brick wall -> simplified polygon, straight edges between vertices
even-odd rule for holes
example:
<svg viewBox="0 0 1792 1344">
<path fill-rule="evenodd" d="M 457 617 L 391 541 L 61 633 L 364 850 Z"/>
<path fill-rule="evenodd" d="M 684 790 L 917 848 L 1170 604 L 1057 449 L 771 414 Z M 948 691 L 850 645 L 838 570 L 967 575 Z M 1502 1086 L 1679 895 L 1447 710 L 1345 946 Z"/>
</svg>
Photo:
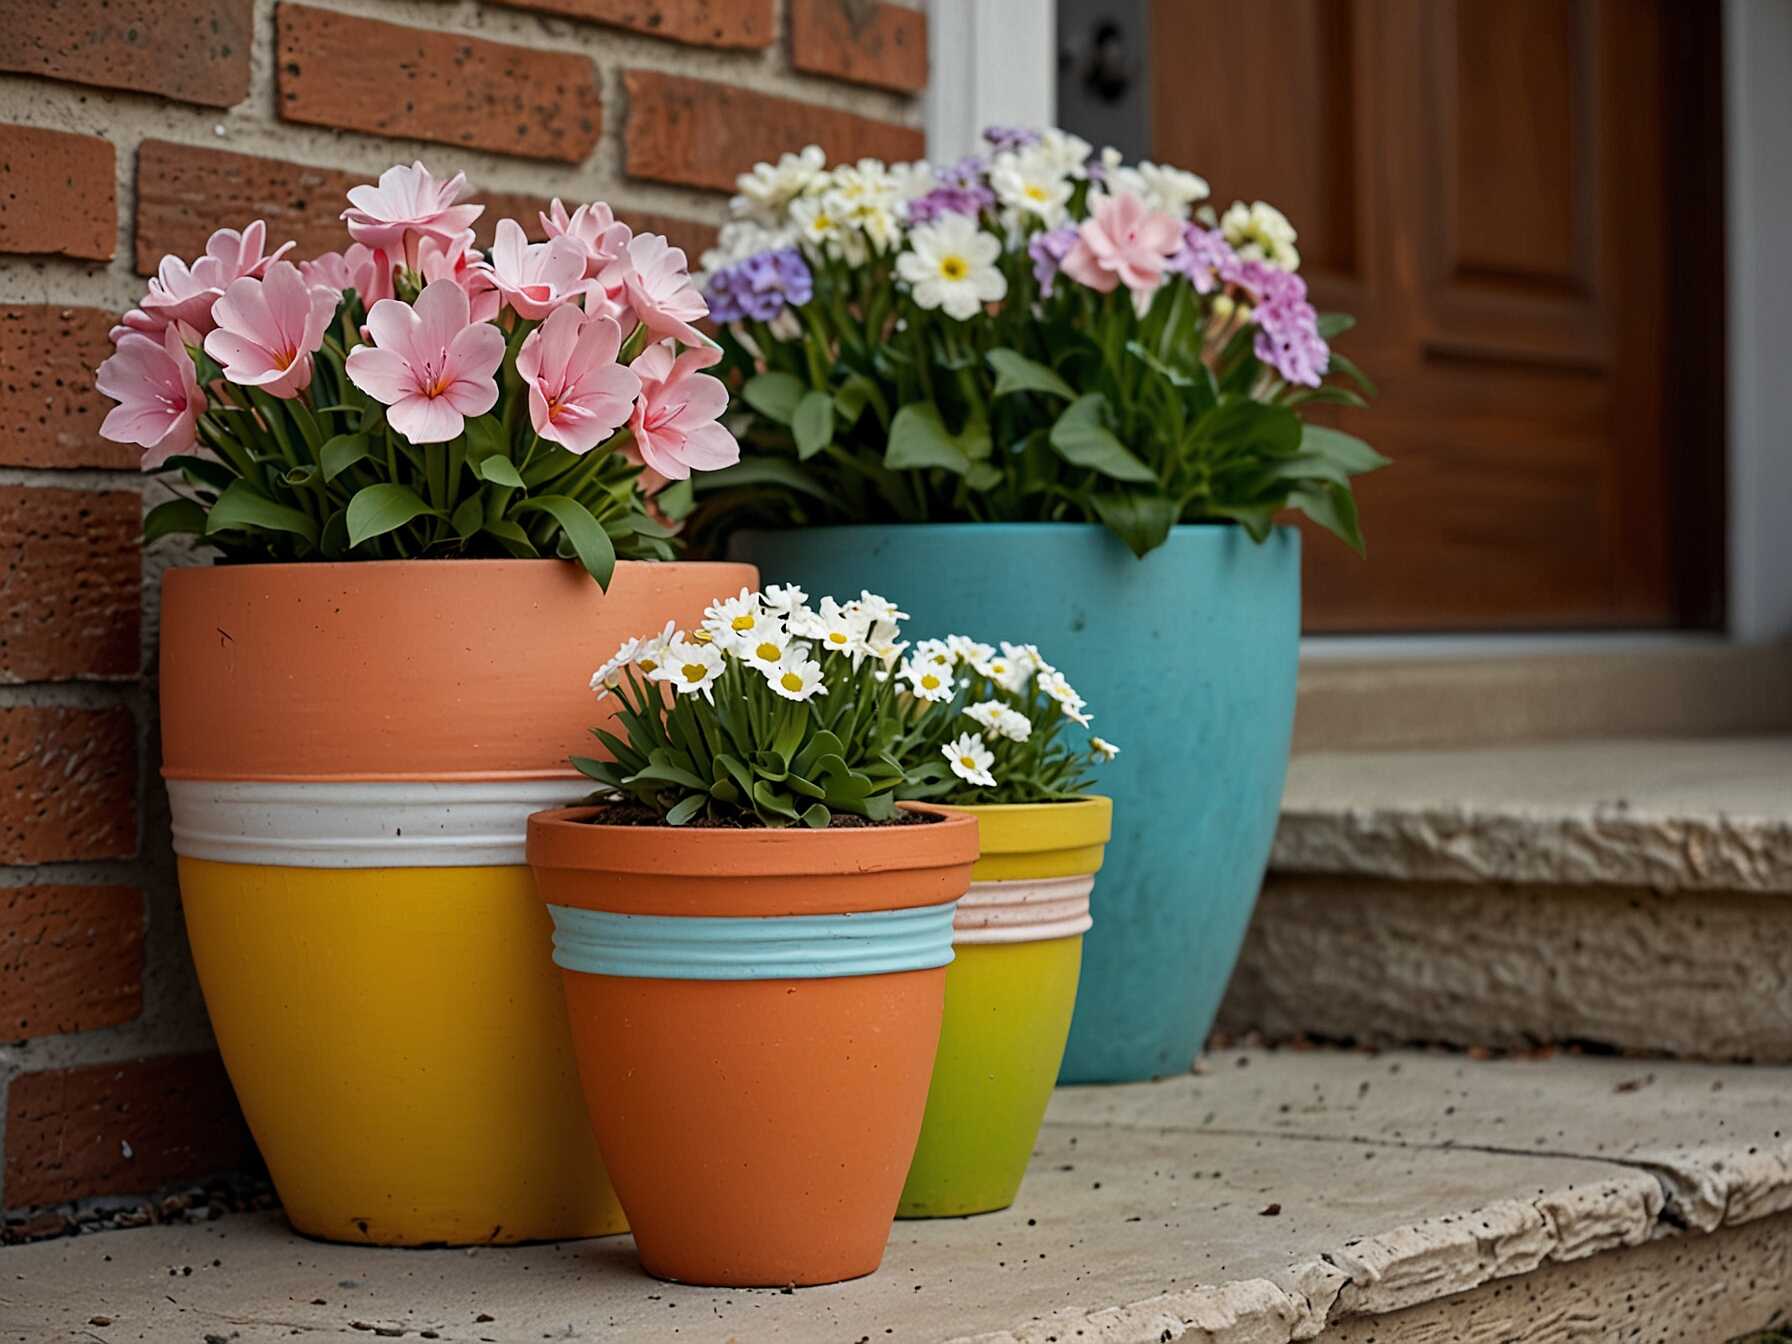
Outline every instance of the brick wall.
<svg viewBox="0 0 1792 1344">
<path fill-rule="evenodd" d="M 216 1059 L 184 942 L 156 760 L 154 652 L 159 571 L 193 558 L 166 542 L 144 555 L 138 541 L 146 487 L 133 470 L 134 452 L 97 438 L 103 404 L 90 385 L 114 314 L 131 305 L 164 252 L 195 255 L 213 227 L 266 217 L 271 240 L 297 239 L 301 254 L 339 245 L 343 191 L 396 161 L 420 157 L 439 173 L 465 169 L 494 216 L 532 217 L 545 198 L 608 199 L 625 219 L 695 251 L 708 244 L 736 172 L 812 140 L 838 156 L 918 157 L 927 31 L 915 0 L 218 0 L 63 0 L 9 6 L 0 33 L 0 1203 L 12 1235 L 62 1225 L 52 1208 L 91 1197 L 137 1195 L 238 1165 L 249 1153 Z"/>
</svg>

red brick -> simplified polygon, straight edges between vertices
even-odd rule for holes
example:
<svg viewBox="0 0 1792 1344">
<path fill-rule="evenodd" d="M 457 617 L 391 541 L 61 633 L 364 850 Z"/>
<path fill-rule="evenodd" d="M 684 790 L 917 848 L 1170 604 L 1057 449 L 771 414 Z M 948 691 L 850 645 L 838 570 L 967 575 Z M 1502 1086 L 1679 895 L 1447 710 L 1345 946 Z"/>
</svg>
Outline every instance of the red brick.
<svg viewBox="0 0 1792 1344">
<path fill-rule="evenodd" d="M 141 496 L 133 490 L 93 490 L 0 485 L 0 683 L 72 679 L 128 679 L 136 676 L 140 663 Z"/>
<path fill-rule="evenodd" d="M 733 189 L 736 177 L 761 160 L 775 160 L 781 153 L 813 143 L 821 145 L 832 161 L 871 156 L 894 162 L 922 157 L 925 142 L 921 130 L 709 81 L 631 69 L 623 75 L 629 101 L 625 146 L 626 172 L 634 177 L 725 191 Z"/>
<path fill-rule="evenodd" d="M 0 888 L 0 1039 L 25 1038 L 87 1030 L 129 1021 L 142 1011 L 143 899 L 139 889 L 121 886 L 44 886 Z"/>
<path fill-rule="evenodd" d="M 85 260 L 107 261 L 114 255 L 117 225 L 115 150 L 110 142 L 99 137 L 14 125 L 0 125 L 0 252 L 58 254 Z"/>
<path fill-rule="evenodd" d="M 230 106 L 244 99 L 249 91 L 253 0 L 35 0 L 9 8 L 4 35 L 0 37 L 0 69 L 109 88 L 123 89 L 218 107 Z"/>
<path fill-rule="evenodd" d="M 790 40 L 792 64 L 799 70 L 908 93 L 920 92 L 927 86 L 928 74 L 926 15 L 922 11 L 891 3 L 858 4 L 843 0 L 790 0 Z"/>
<path fill-rule="evenodd" d="M 172 1182 L 192 1179 L 243 1166 L 254 1151 L 219 1056 L 210 1052 L 23 1074 L 13 1080 L 8 1093 L 4 1177 L 0 1200 L 8 1208 L 22 1208 L 99 1195 L 146 1192 Z"/>
<path fill-rule="evenodd" d="M 136 781 L 137 769 L 136 729 L 130 712 L 122 707 L 91 709 L 54 706 L 0 707 L 0 863 L 16 864 L 134 858 L 137 851 Z"/>
<path fill-rule="evenodd" d="M 568 163 L 582 162 L 595 146 L 601 127 L 601 103 L 595 65 L 583 56 L 410 27 L 287 2 L 277 7 L 279 111 L 283 119 L 384 135 L 410 137 Z"/>
<path fill-rule="evenodd" d="M 94 388 L 94 370 L 112 351 L 106 334 L 117 317 L 107 310 L 55 305 L 0 305 L 0 465 L 52 468 L 135 468 L 140 450 L 100 439 L 97 428 L 111 404 Z"/>
<path fill-rule="evenodd" d="M 775 32 L 774 0 L 495 0 L 499 4 L 624 28 L 692 45 L 737 49 L 762 48 L 771 45 Z"/>
</svg>

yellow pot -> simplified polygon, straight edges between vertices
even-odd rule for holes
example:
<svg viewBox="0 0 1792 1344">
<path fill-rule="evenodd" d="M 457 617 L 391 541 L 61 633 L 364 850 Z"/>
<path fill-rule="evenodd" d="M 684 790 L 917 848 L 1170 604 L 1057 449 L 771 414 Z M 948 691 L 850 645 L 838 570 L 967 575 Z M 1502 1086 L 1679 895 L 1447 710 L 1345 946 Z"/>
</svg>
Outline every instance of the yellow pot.
<svg viewBox="0 0 1792 1344">
<path fill-rule="evenodd" d="M 955 921 L 955 959 L 948 969 L 944 1021 L 922 1131 L 899 1207 L 899 1217 L 957 1216 L 1006 1209 L 1016 1198 L 1061 1063 L 1076 997 L 1084 931 L 1090 926 L 1089 895 L 1111 831 L 1111 801 L 1103 796 L 1069 802 L 965 807 L 978 819 L 983 845 L 969 894 L 961 899 Z"/>
</svg>

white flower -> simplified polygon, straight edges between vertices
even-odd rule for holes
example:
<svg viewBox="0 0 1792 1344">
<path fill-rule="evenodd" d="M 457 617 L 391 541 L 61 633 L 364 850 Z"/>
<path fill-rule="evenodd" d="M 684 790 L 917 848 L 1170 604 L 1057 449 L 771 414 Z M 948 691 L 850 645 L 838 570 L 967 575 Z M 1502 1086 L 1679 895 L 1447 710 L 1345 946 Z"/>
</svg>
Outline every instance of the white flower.
<svg viewBox="0 0 1792 1344">
<path fill-rule="evenodd" d="M 956 659 L 974 664 L 993 656 L 995 650 L 990 646 L 961 635 L 953 634 L 946 637 L 946 645 Z"/>
<path fill-rule="evenodd" d="M 929 638 L 916 644 L 913 661 L 918 664 L 926 664 L 949 670 L 956 666 L 957 656 L 947 642 Z"/>
<path fill-rule="evenodd" d="M 1023 216 L 1031 215 L 1051 228 L 1064 221 L 1073 186 L 1069 173 L 1060 168 L 1042 146 L 1030 146 L 1020 151 L 997 156 L 990 169 L 990 185 L 1001 203 Z"/>
<path fill-rule="evenodd" d="M 910 285 L 914 301 L 924 309 L 939 308 L 956 320 L 965 321 L 977 314 L 985 303 L 1002 299 L 1007 291 L 1006 279 L 996 265 L 1002 246 L 996 236 L 980 230 L 972 218 L 955 213 L 942 216 L 938 221 L 914 229 L 909 236 L 909 249 L 897 257 L 896 274 Z"/>
<path fill-rule="evenodd" d="M 701 628 L 724 648 L 736 648 L 741 642 L 752 638 L 768 622 L 762 609 L 760 595 L 743 587 L 736 597 L 718 599 L 705 609 Z"/>
<path fill-rule="evenodd" d="M 861 590 L 860 597 L 850 605 L 861 615 L 872 622 L 897 622 L 908 619 L 908 613 L 901 611 L 888 599 L 865 590 Z"/>
<path fill-rule="evenodd" d="M 1091 722 L 1091 717 L 1083 711 L 1081 702 L 1075 705 L 1067 704 L 1060 704 L 1060 710 L 1064 717 L 1081 726 L 1088 727 Z"/>
<path fill-rule="evenodd" d="M 1004 655 L 1018 667 L 1024 668 L 1030 675 L 1057 670 L 1044 660 L 1036 645 L 1030 643 L 1018 644 L 1002 641 L 1001 648 Z"/>
<path fill-rule="evenodd" d="M 803 657 L 800 651 L 793 650 L 790 655 L 771 668 L 762 669 L 768 684 L 774 692 L 786 699 L 801 702 L 827 692 L 821 685 L 822 671 L 820 662 Z"/>
<path fill-rule="evenodd" d="M 680 695 L 701 693 L 712 699 L 711 688 L 724 670 L 725 660 L 721 650 L 711 643 L 698 643 L 679 638 L 673 641 L 666 653 L 666 660 L 651 673 L 653 680 L 671 683 Z"/>
<path fill-rule="evenodd" d="M 989 700 L 966 708 L 964 713 L 983 727 L 1013 741 L 1024 742 L 1030 737 L 1032 726 L 1027 717 L 999 700 Z"/>
<path fill-rule="evenodd" d="M 642 641 L 635 656 L 635 665 L 643 672 L 650 675 L 665 661 L 676 635 L 676 621 L 668 620 L 660 634 Z"/>
<path fill-rule="evenodd" d="M 1090 143 L 1074 135 L 1057 128 L 1048 128 L 1043 131 L 1039 142 L 1029 148 L 1061 174 L 1080 180 L 1087 177 L 1087 161 L 1092 151 Z"/>
<path fill-rule="evenodd" d="M 764 605 L 770 610 L 777 613 L 788 614 L 806 607 L 808 594 L 797 585 L 783 585 L 774 584 L 766 586 L 763 595 Z"/>
<path fill-rule="evenodd" d="M 801 239 L 813 248 L 834 255 L 839 254 L 846 236 L 845 224 L 839 208 L 829 198 L 805 198 L 795 201 L 791 207 L 791 216 Z"/>
<path fill-rule="evenodd" d="M 1058 704 L 1062 714 L 1073 722 L 1086 727 L 1091 721 L 1089 716 L 1083 712 L 1086 702 L 1059 672 L 1052 671 L 1039 674 L 1035 684 Z"/>
<path fill-rule="evenodd" d="M 1242 202 L 1235 202 L 1220 219 L 1220 228 L 1225 240 L 1232 245 L 1242 259 L 1262 261 L 1287 271 L 1296 271 L 1300 263 L 1299 253 L 1294 245 L 1298 234 L 1281 211 L 1264 202 L 1259 201 L 1247 206 Z"/>
<path fill-rule="evenodd" d="M 895 663 L 909 647 L 908 642 L 898 640 L 899 628 L 894 621 L 878 621 L 873 623 L 866 638 L 866 645 L 869 652 L 887 667 Z"/>
<path fill-rule="evenodd" d="M 909 681 L 911 692 L 917 699 L 932 703 L 949 700 L 956 690 L 955 681 L 949 672 L 930 665 L 918 665 L 911 661 L 900 668 L 899 675 Z"/>
<path fill-rule="evenodd" d="M 736 640 L 733 650 L 736 656 L 768 677 L 791 652 L 793 647 L 789 636 L 771 620 L 761 620 L 758 629 L 749 636 Z"/>
<path fill-rule="evenodd" d="M 1119 748 L 1105 739 L 1098 736 L 1091 736 L 1090 744 L 1095 753 L 1104 761 L 1113 761 L 1119 753 Z"/>
<path fill-rule="evenodd" d="M 793 617 L 792 630 L 816 640 L 822 648 L 834 653 L 851 654 L 856 658 L 865 652 L 869 623 L 855 612 L 836 603 L 832 597 L 825 597 L 819 613 L 805 613 L 809 617 L 807 628 L 798 630 Z"/>
<path fill-rule="evenodd" d="M 692 278 L 700 287 L 716 272 L 752 256 L 789 247 L 796 241 L 796 230 L 787 224 L 779 228 L 770 228 L 751 219 L 734 219 L 723 225 L 714 246 L 704 251 L 701 256 L 701 272 Z"/>
<path fill-rule="evenodd" d="M 643 641 L 638 638 L 631 638 L 623 642 L 615 654 L 593 673 L 589 685 L 591 691 L 601 694 L 611 690 L 619 683 L 621 671 L 635 662 L 643 647 Z"/>
<path fill-rule="evenodd" d="M 1169 213 L 1186 220 L 1196 202 L 1206 199 L 1210 193 L 1209 184 L 1199 175 L 1169 166 L 1145 161 L 1133 166 L 1122 166 L 1120 152 L 1109 147 L 1102 152 L 1104 192 L 1116 195 L 1128 193 L 1136 196 L 1152 209 Z"/>
<path fill-rule="evenodd" d="M 941 750 L 954 774 L 969 783 L 992 788 L 997 782 L 989 770 L 995 759 L 980 734 L 964 733 L 953 741 L 942 746 Z"/>
<path fill-rule="evenodd" d="M 823 173 L 827 156 L 819 146 L 809 145 L 799 153 L 784 153 L 776 164 L 762 162 L 737 178 L 738 195 L 731 199 L 731 206 L 736 214 L 757 216 L 761 222 L 775 226 L 789 203 L 806 192 Z"/>
<path fill-rule="evenodd" d="M 977 673 L 1008 691 L 1017 692 L 1024 688 L 1031 675 L 1031 668 L 1002 654 L 991 654 L 983 659 L 972 659 L 972 666 Z"/>
</svg>

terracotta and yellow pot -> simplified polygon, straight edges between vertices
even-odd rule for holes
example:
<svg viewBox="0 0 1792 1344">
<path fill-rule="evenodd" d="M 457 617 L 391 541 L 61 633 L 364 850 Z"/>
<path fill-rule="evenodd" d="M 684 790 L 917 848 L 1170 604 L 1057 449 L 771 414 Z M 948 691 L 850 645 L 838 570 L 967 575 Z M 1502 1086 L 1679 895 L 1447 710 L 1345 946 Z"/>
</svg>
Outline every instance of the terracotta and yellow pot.
<svg viewBox="0 0 1792 1344">
<path fill-rule="evenodd" d="M 917 1151 L 898 1206 L 900 1217 L 958 1216 L 1007 1208 L 1016 1198 L 1062 1060 L 1076 997 L 1084 932 L 1091 927 L 1090 894 L 1110 833 L 1112 805 L 1104 796 L 1069 802 L 965 807 L 980 823 L 981 855 L 955 917 L 955 959 L 949 969 L 941 1040 Z"/>
<path fill-rule="evenodd" d="M 315 1237 L 393 1245 L 511 1242 L 620 1232 L 626 1224 L 591 1143 L 560 995 L 544 957 L 552 934 L 524 864 L 525 817 L 588 791 L 565 763 L 596 716 L 587 678 L 627 635 L 697 619 L 709 598 L 757 581 L 750 565 L 620 563 L 606 595 L 577 567 L 552 561 L 429 561 L 225 566 L 170 571 L 163 584 L 161 678 L 164 760 L 188 931 L 212 1023 L 239 1099 L 294 1227 Z"/>
<path fill-rule="evenodd" d="M 938 1041 L 955 902 L 967 887 L 977 850 L 976 819 L 962 815 L 903 826 L 774 830 L 593 825 L 602 809 L 570 809 L 529 818 L 529 859 L 555 923 L 554 944 L 592 1123 L 648 1273 L 687 1283 L 742 1287 L 836 1282 L 869 1274 L 879 1265 L 916 1140 Z"/>
</svg>

